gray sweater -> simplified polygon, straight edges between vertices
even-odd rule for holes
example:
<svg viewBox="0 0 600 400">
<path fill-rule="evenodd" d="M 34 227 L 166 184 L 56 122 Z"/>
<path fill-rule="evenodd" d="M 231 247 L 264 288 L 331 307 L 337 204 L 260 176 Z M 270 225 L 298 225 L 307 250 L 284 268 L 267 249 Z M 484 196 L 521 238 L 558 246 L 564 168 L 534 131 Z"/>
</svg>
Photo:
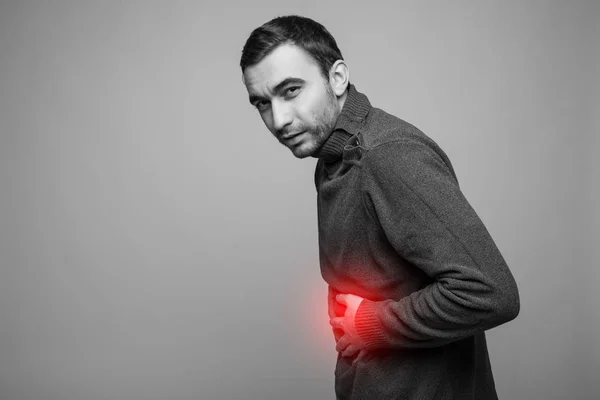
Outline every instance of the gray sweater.
<svg viewBox="0 0 600 400">
<path fill-rule="evenodd" d="M 449 159 L 436 143 L 413 126 L 371 105 L 366 97 L 350 85 L 348 96 L 333 132 L 320 151 L 315 176 L 318 198 L 320 264 L 323 278 L 330 286 L 329 306 L 337 310 L 334 298 L 336 293 L 352 293 L 365 298 L 358 309 L 355 322 L 359 335 L 366 344 L 370 356 L 357 361 L 338 356 L 335 374 L 335 388 L 339 399 L 474 399 L 478 400 L 497 399 L 484 331 L 514 319 L 519 311 L 519 298 L 516 284 L 502 256 L 480 219 L 462 194 Z"/>
</svg>

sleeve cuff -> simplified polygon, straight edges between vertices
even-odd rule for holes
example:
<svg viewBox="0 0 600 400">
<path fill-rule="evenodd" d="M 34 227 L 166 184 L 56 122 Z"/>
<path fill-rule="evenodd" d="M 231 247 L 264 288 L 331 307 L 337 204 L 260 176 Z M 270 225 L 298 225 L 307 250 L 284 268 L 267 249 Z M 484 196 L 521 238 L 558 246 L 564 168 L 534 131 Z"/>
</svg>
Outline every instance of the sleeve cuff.
<svg viewBox="0 0 600 400">
<path fill-rule="evenodd" d="M 357 310 L 355 318 L 355 326 L 358 334 L 368 350 L 369 349 L 382 348 L 387 346 L 388 342 L 384 334 L 381 324 L 377 318 L 378 302 L 363 299 Z"/>
</svg>

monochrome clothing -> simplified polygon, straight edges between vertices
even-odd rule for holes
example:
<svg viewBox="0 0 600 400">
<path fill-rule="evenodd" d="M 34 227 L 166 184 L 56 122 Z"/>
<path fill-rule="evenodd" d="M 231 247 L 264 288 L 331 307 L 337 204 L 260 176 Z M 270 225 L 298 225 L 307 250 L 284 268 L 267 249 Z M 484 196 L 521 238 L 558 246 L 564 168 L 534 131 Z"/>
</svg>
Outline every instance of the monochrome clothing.
<svg viewBox="0 0 600 400">
<path fill-rule="evenodd" d="M 367 349 L 367 356 L 356 359 L 338 356 L 335 372 L 335 389 L 339 399 L 367 400 L 408 399 L 469 399 L 478 400 L 497 399 L 484 331 L 514 319 L 519 311 L 519 298 L 516 284 L 501 254 L 482 222 L 463 195 L 449 159 L 436 143 L 412 125 L 371 105 L 367 97 L 350 85 L 348 95 L 333 132 L 319 152 L 315 175 L 318 199 L 319 249 L 322 276 L 330 287 L 330 307 L 335 307 L 335 293 L 350 293 L 363 297 L 355 319 L 357 330 Z"/>
</svg>

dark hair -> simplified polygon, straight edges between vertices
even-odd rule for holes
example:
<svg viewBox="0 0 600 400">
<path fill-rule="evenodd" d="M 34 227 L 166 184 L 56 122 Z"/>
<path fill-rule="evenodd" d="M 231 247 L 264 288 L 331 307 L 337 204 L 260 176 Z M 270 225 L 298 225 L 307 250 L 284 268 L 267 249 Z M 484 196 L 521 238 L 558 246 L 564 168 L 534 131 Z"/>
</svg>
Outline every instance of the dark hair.
<svg viewBox="0 0 600 400">
<path fill-rule="evenodd" d="M 288 43 L 293 44 L 303 49 L 313 57 L 319 66 L 324 77 L 328 79 L 331 66 L 338 60 L 344 60 L 334 38 L 323 25 L 309 18 L 292 15 L 277 17 L 257 28 L 251 33 L 244 46 L 240 62 L 242 73 L 249 66 L 257 64 L 279 46 Z"/>
</svg>

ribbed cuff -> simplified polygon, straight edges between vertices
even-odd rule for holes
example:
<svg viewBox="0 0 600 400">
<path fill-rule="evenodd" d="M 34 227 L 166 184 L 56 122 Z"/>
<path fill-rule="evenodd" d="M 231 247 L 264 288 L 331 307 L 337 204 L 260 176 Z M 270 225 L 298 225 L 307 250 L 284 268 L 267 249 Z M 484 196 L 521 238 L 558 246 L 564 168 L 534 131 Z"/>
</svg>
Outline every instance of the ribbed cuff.
<svg viewBox="0 0 600 400">
<path fill-rule="evenodd" d="M 385 336 L 377 316 L 378 303 L 365 299 L 363 299 L 357 310 L 355 318 L 355 327 L 360 337 L 367 349 L 372 349 L 385 347 L 388 343 Z"/>
</svg>

